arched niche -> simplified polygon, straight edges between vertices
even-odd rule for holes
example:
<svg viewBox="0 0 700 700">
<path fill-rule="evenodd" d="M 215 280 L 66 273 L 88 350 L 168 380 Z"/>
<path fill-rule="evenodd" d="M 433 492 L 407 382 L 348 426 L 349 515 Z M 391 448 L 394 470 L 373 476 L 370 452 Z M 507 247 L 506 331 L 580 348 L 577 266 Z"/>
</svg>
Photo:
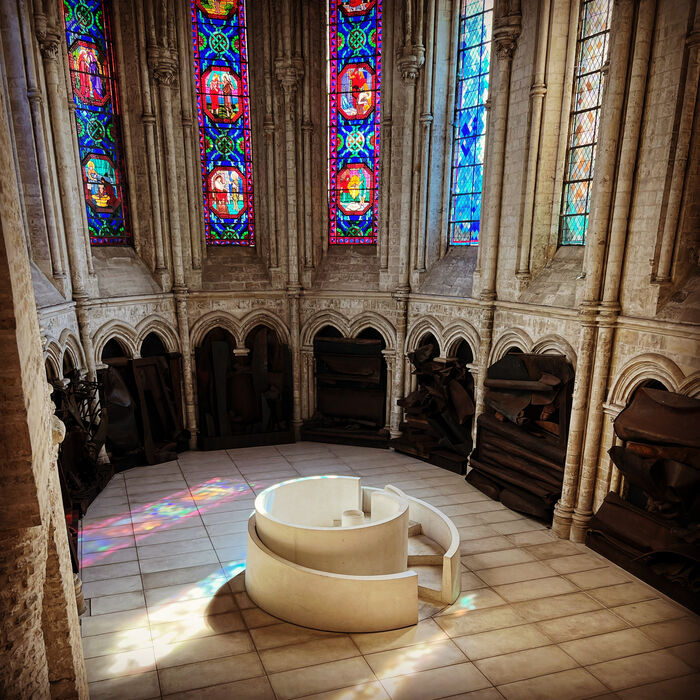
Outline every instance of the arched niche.
<svg viewBox="0 0 700 700">
<path fill-rule="evenodd" d="M 387 368 L 383 353 L 387 345 L 385 336 L 374 327 L 365 326 L 352 338 L 345 337 L 334 325 L 328 324 L 318 329 L 313 339 L 315 377 L 315 413 L 304 425 L 301 435 L 306 439 L 381 446 L 386 445 L 387 401 Z"/>
<path fill-rule="evenodd" d="M 54 360 L 50 357 L 46 357 L 44 365 L 46 374 L 47 381 L 52 385 L 57 384 L 60 380 L 58 369 L 55 365 Z"/>
<path fill-rule="evenodd" d="M 75 359 L 72 353 L 69 349 L 66 349 L 63 354 L 62 361 L 62 373 L 64 378 L 68 378 L 77 368 Z"/>
<path fill-rule="evenodd" d="M 121 343 L 115 338 L 110 338 L 104 345 L 101 354 L 101 361 L 105 364 L 114 364 L 127 359 L 128 355 L 127 351 Z"/>
<path fill-rule="evenodd" d="M 142 358 L 159 356 L 168 354 L 166 347 L 160 336 L 156 332 L 151 332 L 146 335 L 141 344 L 140 354 Z"/>
<path fill-rule="evenodd" d="M 420 347 L 428 345 L 432 345 L 433 349 L 429 355 L 429 359 L 432 359 L 440 355 L 440 349 L 439 342 L 435 336 L 432 332 L 425 332 L 419 339 L 417 343 L 416 347 Z"/>
</svg>

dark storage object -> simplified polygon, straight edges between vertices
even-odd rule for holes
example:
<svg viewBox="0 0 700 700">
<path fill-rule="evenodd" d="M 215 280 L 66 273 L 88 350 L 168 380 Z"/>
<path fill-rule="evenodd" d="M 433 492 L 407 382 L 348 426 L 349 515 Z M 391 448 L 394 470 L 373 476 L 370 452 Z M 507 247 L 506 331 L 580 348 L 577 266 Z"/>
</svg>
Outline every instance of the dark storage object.
<svg viewBox="0 0 700 700">
<path fill-rule="evenodd" d="M 643 386 L 636 391 L 627 407 L 616 418 L 614 426 L 617 435 L 626 444 L 610 448 L 609 453 L 615 465 L 624 476 L 628 486 L 641 492 L 640 503 L 634 504 L 610 492 L 588 526 L 586 544 L 635 575 L 696 612 L 700 611 L 700 400 Z"/>
<path fill-rule="evenodd" d="M 435 359 L 436 349 L 432 343 L 420 346 L 407 356 L 414 366 L 413 374 L 417 376 L 418 388 L 396 403 L 404 409 L 404 420 L 401 424 L 402 435 L 390 441 L 391 446 L 397 450 L 424 460 L 430 463 L 460 474 L 465 474 L 468 455 L 472 447 L 471 433 L 474 410 L 473 395 L 473 381 L 464 364 L 455 358 Z"/>
<path fill-rule="evenodd" d="M 489 368 L 485 380 L 485 412 L 477 419 L 477 439 L 466 480 L 491 497 L 500 501 L 510 508 L 551 523 L 554 505 L 561 495 L 574 374 L 572 367 L 564 355 L 507 354 Z"/>
</svg>

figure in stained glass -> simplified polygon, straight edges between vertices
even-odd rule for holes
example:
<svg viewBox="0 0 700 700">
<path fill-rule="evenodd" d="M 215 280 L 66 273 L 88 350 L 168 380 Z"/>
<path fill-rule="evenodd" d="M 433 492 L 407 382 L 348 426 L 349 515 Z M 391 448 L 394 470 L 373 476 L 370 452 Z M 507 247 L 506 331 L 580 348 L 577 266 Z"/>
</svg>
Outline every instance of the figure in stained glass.
<svg viewBox="0 0 700 700">
<path fill-rule="evenodd" d="M 206 242 L 210 245 L 255 245 L 252 181 L 252 150 L 251 145 L 244 1 L 228 2 L 209 0 L 191 0 L 192 34 L 195 63 L 195 82 L 197 94 Z"/>
<path fill-rule="evenodd" d="M 329 0 L 328 21 L 329 159 L 328 163 L 330 244 L 375 244 L 377 240 L 379 153 L 381 130 L 381 105 L 380 94 L 381 72 L 382 6 L 381 0 Z"/>
<path fill-rule="evenodd" d="M 131 240 L 125 194 L 118 93 L 109 15 L 107 11 L 109 0 L 63 0 L 63 11 L 68 47 L 68 64 L 75 107 L 78 143 L 81 160 L 87 218 L 91 244 L 98 245 L 129 244 Z"/>
</svg>

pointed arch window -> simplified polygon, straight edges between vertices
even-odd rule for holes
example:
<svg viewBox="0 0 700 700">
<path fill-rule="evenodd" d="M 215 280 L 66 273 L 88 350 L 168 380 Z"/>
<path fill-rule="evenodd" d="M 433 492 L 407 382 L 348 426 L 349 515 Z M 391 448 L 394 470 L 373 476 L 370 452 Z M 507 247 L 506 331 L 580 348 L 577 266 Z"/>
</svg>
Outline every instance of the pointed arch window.
<svg viewBox="0 0 700 700">
<path fill-rule="evenodd" d="M 493 6 L 493 0 L 461 0 L 459 27 L 455 105 L 449 224 L 449 244 L 454 245 L 478 245 L 482 197 L 486 122 L 486 102 L 488 95 Z"/>
<path fill-rule="evenodd" d="M 255 222 L 253 202 L 253 174 L 250 117 L 245 0 L 191 0 L 192 31 L 194 50 L 196 91 L 197 95 L 206 243 L 210 245 L 255 245 Z"/>
<path fill-rule="evenodd" d="M 560 217 L 560 244 L 565 245 L 584 245 L 590 210 L 591 193 L 599 129 L 600 113 L 604 83 L 603 67 L 607 60 L 609 44 L 609 32 L 612 9 L 612 0 L 581 0 L 576 51 L 574 83 Z"/>
<path fill-rule="evenodd" d="M 131 244 L 132 236 L 130 229 L 121 135 L 119 94 L 109 11 L 107 0 L 63 0 L 63 14 L 67 40 L 69 69 L 73 95 L 83 186 L 91 245 L 108 245 Z"/>
<path fill-rule="evenodd" d="M 382 0 L 329 0 L 328 13 L 328 68 L 327 81 L 329 97 L 328 122 L 329 158 L 328 162 L 329 244 L 377 244 L 379 158 L 381 123 L 381 94 Z"/>
</svg>

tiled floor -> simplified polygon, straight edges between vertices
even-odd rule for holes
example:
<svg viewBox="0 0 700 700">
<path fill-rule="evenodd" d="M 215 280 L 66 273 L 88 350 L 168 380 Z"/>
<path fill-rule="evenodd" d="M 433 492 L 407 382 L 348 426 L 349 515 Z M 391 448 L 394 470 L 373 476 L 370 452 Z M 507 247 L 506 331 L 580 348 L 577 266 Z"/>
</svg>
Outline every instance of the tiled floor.
<svg viewBox="0 0 700 700">
<path fill-rule="evenodd" d="M 81 621 L 92 698 L 148 699 L 159 698 L 285 699 L 303 697 L 369 700 L 376 698 L 411 699 L 452 698 L 524 700 L 590 698 L 656 699 L 671 700 L 695 697 L 700 680 L 700 619 L 583 546 L 556 539 L 549 530 L 487 498 L 458 476 L 403 455 L 384 450 L 308 443 L 181 455 L 177 462 L 135 469 L 116 475 L 85 517 L 82 544 L 84 592 L 91 608 Z M 462 597 L 446 610 L 422 604 L 418 626 L 384 633 L 349 635 L 324 633 L 284 623 L 256 608 L 246 596 L 244 582 L 246 523 L 256 493 L 279 480 L 321 473 L 362 475 L 364 485 L 381 486 L 391 483 L 439 507 L 453 518 L 462 535 Z"/>
</svg>

